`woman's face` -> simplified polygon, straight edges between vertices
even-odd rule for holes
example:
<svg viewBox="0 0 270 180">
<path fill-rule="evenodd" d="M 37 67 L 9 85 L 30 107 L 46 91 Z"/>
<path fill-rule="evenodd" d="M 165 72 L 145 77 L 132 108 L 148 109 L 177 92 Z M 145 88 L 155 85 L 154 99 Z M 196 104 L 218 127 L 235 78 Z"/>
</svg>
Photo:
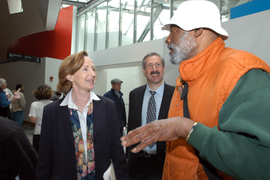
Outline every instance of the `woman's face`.
<svg viewBox="0 0 270 180">
<path fill-rule="evenodd" d="M 71 75 L 67 75 L 67 79 L 71 82 L 72 82 L 72 86 L 74 90 L 85 91 L 89 91 L 93 89 L 95 84 L 95 80 L 97 76 L 96 77 L 95 67 L 92 61 L 89 57 L 85 56 L 84 59 L 84 63 L 83 65 L 75 74 Z"/>
</svg>

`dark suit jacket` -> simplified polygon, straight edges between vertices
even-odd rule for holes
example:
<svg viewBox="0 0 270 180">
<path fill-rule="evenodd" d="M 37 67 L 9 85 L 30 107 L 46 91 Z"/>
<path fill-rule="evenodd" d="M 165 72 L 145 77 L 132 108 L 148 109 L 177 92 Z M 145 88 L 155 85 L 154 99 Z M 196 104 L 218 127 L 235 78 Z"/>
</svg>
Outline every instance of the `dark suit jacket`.
<svg viewBox="0 0 270 180">
<path fill-rule="evenodd" d="M 129 106 L 128 127 L 128 131 L 130 131 L 136 128 L 141 126 L 141 119 L 142 107 L 143 99 L 146 87 L 146 85 L 143 85 L 131 91 L 129 95 Z M 158 119 L 162 119 L 167 118 L 171 99 L 175 88 L 172 86 L 165 84 L 164 89 L 164 91 L 162 100 Z M 128 147 L 126 152 L 127 154 L 128 160 L 129 174 L 130 178 L 134 172 L 135 167 L 138 166 L 137 162 L 139 154 L 137 153 L 133 153 L 132 154 L 131 149 L 137 145 L 133 145 L 129 147 Z M 162 173 L 164 163 L 166 146 L 166 142 L 157 142 L 157 146 L 158 164 L 160 164 L 159 169 Z"/>
<path fill-rule="evenodd" d="M 119 97 L 116 95 L 114 90 L 112 88 L 110 91 L 106 92 L 103 96 L 108 98 L 114 101 L 117 109 L 117 113 L 120 127 L 125 127 L 126 125 L 126 117 L 125 106 L 122 96 L 123 94 L 120 90 L 119 93 L 121 94 L 121 98 L 117 98 Z"/>
<path fill-rule="evenodd" d="M 37 180 L 60 179 L 68 179 L 73 180 L 77 179 L 76 161 L 74 143 L 74 138 L 72 133 L 69 110 L 67 106 L 59 106 L 64 99 L 60 99 L 44 107 L 43 118 L 40 141 L 40 147 L 37 170 Z M 95 178 L 97 180 L 103 180 L 103 173 L 106 171 L 110 164 L 110 159 L 112 159 L 114 166 L 117 179 L 126 180 L 128 179 L 127 169 L 127 165 L 124 152 L 120 140 L 120 134 L 115 105 L 110 99 L 99 96 L 100 101 L 93 101 L 93 113 L 94 117 L 93 121 L 94 127 L 93 133 L 94 143 L 96 173 Z"/>
<path fill-rule="evenodd" d="M 37 154 L 31 144 L 22 127 L 17 123 L 9 119 L 3 118 L 5 117 L 0 117 L 0 180 L 14 180 L 18 174 L 21 180 L 35 180 L 35 173 L 37 162 Z"/>
</svg>

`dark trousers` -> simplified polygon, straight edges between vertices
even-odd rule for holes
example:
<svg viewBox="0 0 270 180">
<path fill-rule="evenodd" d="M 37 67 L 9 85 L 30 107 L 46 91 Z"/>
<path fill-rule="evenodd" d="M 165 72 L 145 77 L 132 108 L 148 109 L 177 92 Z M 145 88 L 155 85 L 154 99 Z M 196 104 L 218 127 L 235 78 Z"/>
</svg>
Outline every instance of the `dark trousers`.
<svg viewBox="0 0 270 180">
<path fill-rule="evenodd" d="M 150 155 L 148 158 L 147 155 L 142 150 L 139 154 L 139 158 L 137 163 L 135 171 L 132 175 L 130 173 L 129 176 L 129 180 L 162 180 L 162 174 L 163 172 L 157 167 L 161 165 L 159 163 L 158 165 L 157 156 L 158 155 Z"/>
<path fill-rule="evenodd" d="M 40 139 L 40 135 L 33 135 L 33 146 L 37 153 L 39 152 Z"/>
</svg>

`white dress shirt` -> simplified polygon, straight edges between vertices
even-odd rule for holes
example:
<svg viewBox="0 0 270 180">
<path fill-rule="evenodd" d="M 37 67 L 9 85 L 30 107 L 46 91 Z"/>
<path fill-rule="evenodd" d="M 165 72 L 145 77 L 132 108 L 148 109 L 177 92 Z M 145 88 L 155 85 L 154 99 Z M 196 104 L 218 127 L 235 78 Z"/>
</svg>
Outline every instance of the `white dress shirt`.
<svg viewBox="0 0 270 180">
<path fill-rule="evenodd" d="M 90 91 L 90 96 L 89 100 L 84 108 L 83 113 L 81 113 L 81 112 L 74 102 L 72 98 L 72 94 L 73 90 L 72 88 L 71 91 L 67 94 L 65 98 L 60 105 L 61 106 L 69 106 L 67 107 L 73 109 L 77 110 L 78 115 L 83 139 L 85 151 L 85 157 L 87 158 L 87 115 L 88 107 L 93 100 L 100 100 L 100 99 L 95 93 Z M 87 163 L 87 159 L 86 160 Z"/>
<path fill-rule="evenodd" d="M 142 112 L 141 116 L 142 122 L 142 126 L 146 124 L 147 112 L 148 104 L 149 98 L 150 100 L 151 95 L 149 91 L 151 90 L 152 91 L 147 84 L 144 95 L 142 107 Z M 156 92 L 156 94 L 154 96 L 156 104 L 156 121 L 158 118 L 160 109 L 163 96 L 164 88 L 165 87 L 164 82 L 163 82 L 161 86 L 159 88 L 155 90 Z M 155 145 L 150 149 L 148 145 L 144 150 L 145 151 L 150 154 L 156 154 L 156 145 Z"/>
</svg>

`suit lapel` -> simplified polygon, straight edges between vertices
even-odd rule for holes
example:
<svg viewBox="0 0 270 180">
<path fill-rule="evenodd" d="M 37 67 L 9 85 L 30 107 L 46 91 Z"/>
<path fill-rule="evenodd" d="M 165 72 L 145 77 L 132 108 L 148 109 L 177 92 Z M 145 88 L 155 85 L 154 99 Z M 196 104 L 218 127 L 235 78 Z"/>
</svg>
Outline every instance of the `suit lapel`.
<svg viewBox="0 0 270 180">
<path fill-rule="evenodd" d="M 59 106 L 59 110 L 58 117 L 60 119 L 59 123 L 60 121 L 60 126 L 64 126 L 63 127 L 64 130 L 67 134 L 68 139 L 72 142 L 70 143 L 74 143 L 74 138 L 72 132 L 71 124 L 70 119 L 70 113 L 69 115 L 70 111 L 69 108 L 66 106 Z"/>
<path fill-rule="evenodd" d="M 169 105 L 170 107 L 170 99 L 172 98 L 170 98 L 172 95 L 168 93 L 167 84 L 165 84 L 164 87 L 164 91 L 162 100 L 160 110 L 158 119 L 162 119 L 167 118 L 167 110 L 166 110 Z"/>
<path fill-rule="evenodd" d="M 97 120 L 101 118 L 101 114 L 105 112 L 102 112 L 102 111 L 104 108 L 102 106 L 101 100 L 97 101 L 94 100 L 93 103 L 93 124 L 94 122 L 93 131 L 93 138 L 95 139 L 96 134 L 99 126 L 100 124 L 100 122 L 101 121 Z"/>
<path fill-rule="evenodd" d="M 135 95 L 134 100 L 135 104 L 134 102 L 135 106 L 134 106 L 135 108 L 135 112 L 138 116 L 137 127 L 141 126 L 142 125 L 141 122 L 142 106 L 144 96 L 145 88 L 146 90 L 146 85 L 144 86 L 140 89 L 139 90 L 137 95 Z"/>
</svg>

